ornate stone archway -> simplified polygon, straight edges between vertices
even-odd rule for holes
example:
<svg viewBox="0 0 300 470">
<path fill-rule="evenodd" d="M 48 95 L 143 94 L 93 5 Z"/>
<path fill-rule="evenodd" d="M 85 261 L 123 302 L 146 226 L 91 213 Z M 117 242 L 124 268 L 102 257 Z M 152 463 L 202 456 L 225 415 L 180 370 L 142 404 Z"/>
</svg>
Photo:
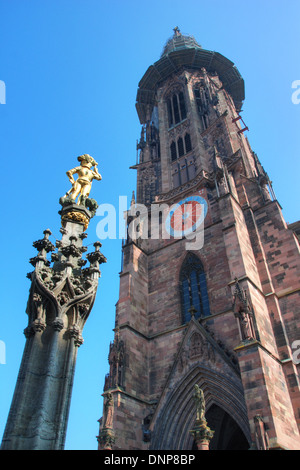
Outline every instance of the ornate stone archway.
<svg viewBox="0 0 300 470">
<path fill-rule="evenodd" d="M 193 397 L 193 389 L 195 384 L 199 385 L 203 391 L 205 396 L 207 415 L 212 414 L 209 410 L 214 408 L 222 410 L 230 419 L 243 434 L 250 447 L 250 433 L 242 386 L 239 379 L 230 378 L 219 371 L 213 370 L 202 365 L 195 367 L 187 373 L 185 377 L 180 381 L 175 389 L 169 391 L 163 404 L 153 424 L 151 449 L 160 450 L 189 450 L 193 448 L 193 438 L 189 431 L 192 429 L 196 418 Z M 222 431 L 218 428 L 218 435 Z"/>
</svg>

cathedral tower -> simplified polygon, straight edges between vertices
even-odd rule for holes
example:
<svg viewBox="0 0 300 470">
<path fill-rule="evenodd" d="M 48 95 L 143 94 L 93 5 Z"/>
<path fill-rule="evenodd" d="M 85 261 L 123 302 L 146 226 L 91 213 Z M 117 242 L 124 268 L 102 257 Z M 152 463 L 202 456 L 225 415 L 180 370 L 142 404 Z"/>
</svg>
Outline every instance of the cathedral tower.
<svg viewBox="0 0 300 470">
<path fill-rule="evenodd" d="M 109 349 L 109 369 L 104 388 L 104 410 L 98 437 L 99 449 L 139 449 L 186 450 L 197 448 L 195 442 L 197 419 L 193 397 L 195 385 L 203 392 L 206 404 L 205 419 L 211 431 L 207 446 L 211 449 L 300 449 L 299 427 L 300 423 L 299 364 L 294 347 L 300 337 L 299 295 L 300 291 L 299 224 L 287 225 L 283 217 L 268 176 L 245 136 L 247 128 L 240 114 L 244 96 L 244 81 L 232 62 L 220 54 L 203 49 L 194 39 L 175 28 L 173 37 L 168 41 L 159 60 L 149 67 L 138 86 L 136 106 L 142 129 L 137 148 L 137 190 L 128 214 L 128 236 L 124 244 L 119 298 L 116 308 L 115 338 Z"/>
<path fill-rule="evenodd" d="M 81 257 L 87 250 L 82 241 L 87 237 L 86 230 L 90 220 L 95 214 L 97 207 L 96 201 L 88 197 L 92 179 L 102 179 L 93 158 L 86 154 L 78 157 L 81 165 L 67 172 L 73 187 L 60 201 L 62 208 L 60 212 L 62 225 L 61 229 L 62 239 L 56 241 L 56 248 L 50 240 L 51 230 L 45 230 L 43 238 L 32 243 L 39 253 L 29 260 L 35 270 L 28 274 L 31 284 L 27 307 L 28 325 L 24 331 L 26 342 L 15 390 L 1 446 L 1 450 L 63 450 L 64 446 L 78 348 L 83 342 L 82 331 L 93 305 L 97 290 L 100 264 L 107 261 L 100 251 L 101 242 L 94 243 L 94 251 L 85 255 L 90 265 L 84 268 L 87 261 Z M 78 204 L 74 201 L 79 194 Z M 77 173 L 77 181 L 72 177 Z M 51 252 L 51 261 L 48 259 Z"/>
</svg>

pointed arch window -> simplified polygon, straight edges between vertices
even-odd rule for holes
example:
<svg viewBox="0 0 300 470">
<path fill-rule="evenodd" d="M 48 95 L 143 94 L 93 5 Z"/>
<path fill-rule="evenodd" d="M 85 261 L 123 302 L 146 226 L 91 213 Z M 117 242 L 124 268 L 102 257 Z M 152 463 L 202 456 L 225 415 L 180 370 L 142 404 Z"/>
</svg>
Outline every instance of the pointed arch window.
<svg viewBox="0 0 300 470">
<path fill-rule="evenodd" d="M 182 322 L 187 323 L 191 318 L 190 308 L 193 306 L 195 310 L 195 318 L 205 317 L 210 315 L 210 311 L 206 280 L 206 276 L 201 262 L 198 257 L 191 253 L 189 253 L 186 258 L 182 266 L 180 274 L 181 297 L 182 303 Z"/>
<path fill-rule="evenodd" d="M 185 149 L 186 153 L 190 152 L 192 149 L 190 134 L 186 133 L 185 136 Z"/>
<path fill-rule="evenodd" d="M 175 123 L 181 122 L 180 121 L 179 105 L 178 102 L 178 96 L 179 95 L 175 94 L 173 96 L 173 103 L 174 119 Z"/>
<path fill-rule="evenodd" d="M 167 101 L 168 115 L 169 122 L 169 126 L 170 128 L 173 124 L 173 117 L 172 106 L 171 99 L 168 99 Z"/>
<path fill-rule="evenodd" d="M 196 100 L 198 110 L 202 124 L 203 128 L 203 130 L 207 129 L 209 125 L 209 116 L 208 118 L 209 110 L 209 98 L 207 90 L 204 85 L 203 82 L 202 84 L 198 84 L 196 88 L 194 89 L 194 93 Z"/>
<path fill-rule="evenodd" d="M 182 91 L 173 94 L 172 97 L 168 98 L 167 102 L 167 106 L 169 123 L 169 127 L 171 127 L 187 118 L 187 116 L 184 95 Z"/>
<path fill-rule="evenodd" d="M 190 134 L 186 133 L 183 140 L 182 136 L 181 138 L 180 136 L 176 142 L 172 141 L 170 146 L 171 160 L 174 161 L 178 158 L 179 158 L 188 153 L 192 150 Z"/>
<path fill-rule="evenodd" d="M 171 156 L 172 161 L 175 161 L 177 159 L 177 155 L 176 144 L 173 140 L 170 146 Z"/>
<path fill-rule="evenodd" d="M 186 110 L 184 98 L 183 92 L 180 92 L 178 96 L 179 100 L 179 104 L 181 117 L 181 120 L 184 120 L 186 117 Z"/>
<path fill-rule="evenodd" d="M 177 140 L 178 146 L 178 151 L 179 157 L 183 156 L 185 154 L 183 141 L 182 137 L 179 137 L 178 142 Z"/>
</svg>

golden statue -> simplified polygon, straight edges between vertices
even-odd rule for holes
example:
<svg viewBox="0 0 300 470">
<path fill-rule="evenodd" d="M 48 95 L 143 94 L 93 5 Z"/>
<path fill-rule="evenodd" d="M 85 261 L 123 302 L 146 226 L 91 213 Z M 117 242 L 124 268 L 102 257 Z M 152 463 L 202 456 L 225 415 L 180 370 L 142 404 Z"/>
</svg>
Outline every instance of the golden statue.
<svg viewBox="0 0 300 470">
<path fill-rule="evenodd" d="M 80 161 L 80 165 L 70 170 L 66 173 L 73 187 L 65 194 L 75 201 L 79 194 L 78 204 L 80 204 L 89 196 L 93 179 L 100 180 L 103 178 L 98 171 L 98 164 L 89 154 L 84 154 L 78 157 L 78 161 Z M 77 173 L 78 177 L 77 180 L 74 180 L 73 175 Z M 91 169 L 94 165 L 94 170 Z"/>
</svg>

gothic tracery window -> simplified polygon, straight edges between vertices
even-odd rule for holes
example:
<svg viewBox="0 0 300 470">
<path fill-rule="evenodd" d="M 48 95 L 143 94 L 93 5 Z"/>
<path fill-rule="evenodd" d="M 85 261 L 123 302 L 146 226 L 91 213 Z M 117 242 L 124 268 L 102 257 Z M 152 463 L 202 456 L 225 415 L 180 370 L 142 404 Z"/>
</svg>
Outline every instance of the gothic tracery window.
<svg viewBox="0 0 300 470">
<path fill-rule="evenodd" d="M 183 156 L 185 152 L 184 150 L 184 146 L 182 137 L 179 137 L 178 142 L 177 140 L 178 148 L 178 153 L 179 157 Z"/>
<path fill-rule="evenodd" d="M 171 160 L 174 161 L 178 158 L 179 158 L 188 153 L 191 152 L 192 148 L 190 134 L 186 133 L 184 137 L 185 138 L 179 137 L 176 142 L 172 141 L 170 148 Z"/>
<path fill-rule="evenodd" d="M 207 92 L 207 91 L 203 85 L 199 84 L 198 85 L 195 89 L 194 87 L 194 93 L 196 101 L 197 107 L 201 120 L 203 128 L 204 131 L 209 125 L 209 120 L 208 116 L 209 108 L 209 98 Z"/>
<path fill-rule="evenodd" d="M 184 138 L 185 142 L 185 149 L 186 153 L 190 152 L 192 149 L 190 134 L 186 133 Z"/>
<path fill-rule="evenodd" d="M 176 143 L 173 141 L 170 146 L 171 156 L 171 160 L 174 161 L 177 159 L 177 156 Z"/>
<path fill-rule="evenodd" d="M 169 127 L 171 127 L 180 122 L 186 119 L 186 109 L 184 97 L 182 90 L 181 92 L 174 93 L 167 101 L 168 116 L 169 122 Z"/>
<path fill-rule="evenodd" d="M 195 311 L 195 318 L 205 317 L 210 315 L 210 311 L 206 280 L 206 276 L 201 262 L 198 257 L 191 253 L 189 253 L 186 258 L 182 266 L 180 274 L 180 279 L 182 303 L 182 319 L 183 323 L 187 323 L 191 318 L 191 314 L 190 310 L 193 305 Z"/>
</svg>

